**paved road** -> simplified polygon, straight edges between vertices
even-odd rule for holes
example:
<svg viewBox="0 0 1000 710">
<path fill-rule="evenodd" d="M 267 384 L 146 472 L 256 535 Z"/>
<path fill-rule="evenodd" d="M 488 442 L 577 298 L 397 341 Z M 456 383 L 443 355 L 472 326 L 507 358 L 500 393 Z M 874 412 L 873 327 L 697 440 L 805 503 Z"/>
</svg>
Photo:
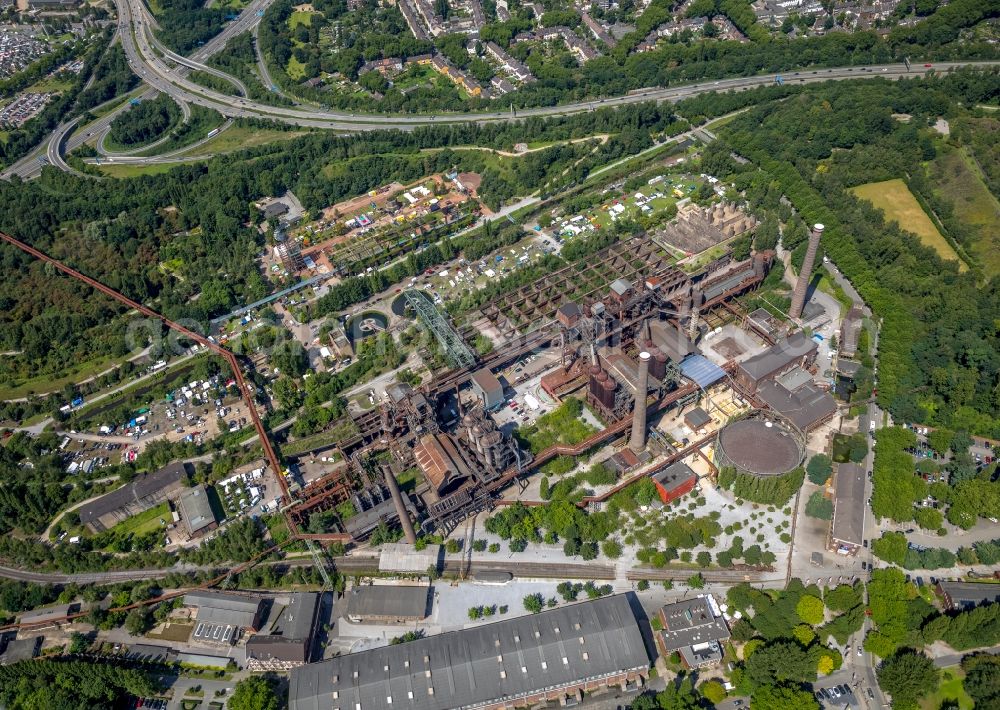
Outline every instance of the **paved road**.
<svg viewBox="0 0 1000 710">
<path fill-rule="evenodd" d="M 255 0 L 215 38 L 186 59 L 166 51 L 151 32 L 155 22 L 142 0 L 116 0 L 119 13 L 118 35 L 131 65 L 151 90 L 143 96 L 153 96 L 158 91 L 168 94 L 181 104 L 195 104 L 214 109 L 229 118 L 265 118 L 299 126 L 351 131 L 391 128 L 411 130 L 416 126 L 458 122 L 497 122 L 532 116 L 560 115 L 591 111 L 604 107 L 651 101 L 678 100 L 713 91 L 743 90 L 773 83 L 774 74 L 720 80 L 664 89 L 655 89 L 635 94 L 550 107 L 524 109 L 516 113 L 498 112 L 449 114 L 445 116 L 349 114 L 301 106 L 277 107 L 217 92 L 190 81 L 186 75 L 192 67 L 217 75 L 224 74 L 202 64 L 203 60 L 223 47 L 227 39 L 256 26 L 260 19 L 258 15 L 273 0 Z M 820 81 L 880 77 L 892 79 L 919 74 L 919 69 L 911 73 L 903 64 L 811 70 L 786 76 L 789 82 L 811 83 Z M 105 131 L 118 111 L 87 127 L 89 132 L 67 139 L 66 150 L 71 151 L 96 131 Z M 42 166 L 35 158 L 18 164 L 13 172 L 25 179 L 39 174 Z M 936 64 L 935 69 L 942 71 L 965 65 L 992 66 L 1000 62 L 954 62 Z M 163 162 L 162 157 L 150 157 L 133 163 L 155 164 Z M 180 65 L 165 62 L 161 54 L 165 54 Z"/>
<path fill-rule="evenodd" d="M 39 176 L 44 165 L 38 158 L 44 155 L 48 163 L 66 171 L 75 172 L 60 157 L 73 151 L 95 135 L 100 136 L 108 131 L 113 120 L 120 114 L 131 107 L 128 102 L 86 126 L 86 130 L 67 137 L 67 131 L 58 128 L 41 147 L 0 174 L 0 179 L 9 179 L 15 175 L 23 179 L 30 179 Z M 194 63 L 201 64 L 224 48 L 230 39 L 256 26 L 261 19 L 257 12 L 262 12 L 275 0 L 253 0 L 234 21 L 225 26 L 221 32 L 193 53 L 190 58 Z M 158 92 L 154 87 L 139 95 L 140 100 L 154 99 Z M 58 161 L 53 160 L 52 149 L 53 141 L 61 148 Z M 133 63 L 133 68 L 142 80 L 145 76 L 146 70 Z M 198 67 L 212 74 L 229 76 L 210 67 Z M 179 67 L 176 73 L 186 76 L 189 68 Z M 155 19 L 147 14 L 145 22 L 155 26 Z M 119 41 L 123 35 L 118 31 L 113 39 L 112 43 Z M 190 108 L 181 100 L 182 109 L 187 113 Z M 129 26 L 125 24 L 125 34 L 130 33 Z M 238 87 L 245 92 L 245 87 L 239 82 Z M 59 141 L 65 141 L 64 146 L 59 146 Z M 113 101 L 121 99 L 117 96 Z"/>
<path fill-rule="evenodd" d="M 964 652 L 939 656 L 933 658 L 934 665 L 939 668 L 942 668 L 955 665 L 959 663 L 964 656 L 976 653 L 988 653 L 995 654 L 1000 653 L 1000 644 L 989 648 L 973 649 Z"/>
<path fill-rule="evenodd" d="M 300 107 L 277 107 L 220 94 L 189 81 L 178 71 L 166 65 L 154 49 L 156 41 L 143 19 L 148 12 L 140 0 L 116 0 L 119 12 L 119 30 L 123 46 L 131 63 L 152 86 L 181 100 L 213 108 L 228 116 L 264 117 L 296 125 L 351 131 L 392 127 L 406 130 L 417 126 L 460 121 L 490 122 L 512 120 L 514 115 L 508 112 L 466 113 L 437 116 L 351 114 Z M 753 77 L 737 78 L 664 89 L 656 89 L 631 95 L 576 103 L 553 107 L 541 107 L 517 111 L 517 118 L 586 112 L 602 107 L 658 100 L 675 100 L 713 91 L 740 90 L 774 83 L 774 74 Z M 919 69 L 911 73 L 903 64 L 871 67 L 869 72 L 857 67 L 810 71 L 786 76 L 789 82 L 809 82 L 833 79 L 867 78 L 877 76 L 888 78 L 919 74 Z M 999 62 L 939 63 L 935 68 L 943 70 L 968 64 L 993 65 Z"/>
</svg>

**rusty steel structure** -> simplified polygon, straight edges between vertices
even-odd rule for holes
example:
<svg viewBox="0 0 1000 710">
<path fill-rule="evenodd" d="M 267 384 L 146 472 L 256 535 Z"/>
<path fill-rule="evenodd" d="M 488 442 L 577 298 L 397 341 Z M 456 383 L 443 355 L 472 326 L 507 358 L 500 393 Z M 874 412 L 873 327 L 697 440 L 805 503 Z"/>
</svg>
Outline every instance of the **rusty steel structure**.
<svg viewBox="0 0 1000 710">
<path fill-rule="evenodd" d="M 88 285 L 124 305 L 158 321 L 166 327 L 207 348 L 221 357 L 229 364 L 244 401 L 249 411 L 266 457 L 281 487 L 285 499 L 289 500 L 289 491 L 275 450 L 262 420 L 258 413 L 252 392 L 243 374 L 242 368 L 236 355 L 232 352 L 211 340 L 167 318 L 161 314 L 126 296 L 106 285 L 80 272 L 35 248 L 5 233 L 0 232 L 0 239 L 39 260 Z M 293 534 L 299 531 L 289 519 L 289 525 Z"/>
</svg>

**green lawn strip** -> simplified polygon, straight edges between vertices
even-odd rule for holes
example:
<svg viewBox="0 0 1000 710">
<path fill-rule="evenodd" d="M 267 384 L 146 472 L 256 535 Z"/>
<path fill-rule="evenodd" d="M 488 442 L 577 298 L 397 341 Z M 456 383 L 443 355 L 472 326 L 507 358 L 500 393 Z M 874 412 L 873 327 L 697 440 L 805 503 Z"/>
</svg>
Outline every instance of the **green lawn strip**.
<svg viewBox="0 0 1000 710">
<path fill-rule="evenodd" d="M 68 372 L 57 375 L 40 375 L 20 383 L 0 387 L 0 400 L 16 399 L 33 395 L 43 396 L 60 390 L 66 385 L 76 383 L 110 369 L 123 362 L 129 357 L 133 356 L 137 353 L 131 353 L 127 356 L 97 359 L 85 362 L 73 368 Z"/>
</svg>

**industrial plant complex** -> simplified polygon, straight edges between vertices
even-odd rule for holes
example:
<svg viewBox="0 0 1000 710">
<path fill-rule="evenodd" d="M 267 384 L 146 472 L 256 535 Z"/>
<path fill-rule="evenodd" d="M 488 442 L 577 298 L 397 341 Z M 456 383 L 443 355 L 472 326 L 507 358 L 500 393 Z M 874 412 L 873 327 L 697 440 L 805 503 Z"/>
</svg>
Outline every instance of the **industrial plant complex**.
<svg viewBox="0 0 1000 710">
<path fill-rule="evenodd" d="M 408 542 L 416 542 L 416 527 L 447 532 L 476 512 L 492 509 L 510 488 L 556 457 L 576 454 L 610 443 L 622 481 L 637 472 L 654 478 L 665 501 L 693 482 L 693 477 L 671 473 L 687 459 L 709 456 L 708 478 L 725 466 L 763 477 L 785 474 L 804 463 L 808 433 L 830 420 L 838 410 L 832 394 L 816 378 L 818 343 L 793 325 L 765 328 L 739 310 L 733 299 L 753 291 L 767 276 L 776 256 L 766 251 L 737 262 L 727 253 L 692 273 L 663 262 L 647 238 L 635 238 L 598 253 L 583 271 L 556 272 L 482 307 L 476 327 L 496 343 L 488 355 L 441 374 L 419 387 L 393 383 L 375 408 L 352 413 L 354 434 L 336 443 L 342 466 L 305 487 L 291 515 L 303 525 L 318 511 L 334 511 L 347 500 L 359 514 L 343 522 L 342 534 L 361 540 L 379 524 L 401 525 Z M 514 364 L 542 353 L 553 365 L 538 375 L 539 393 L 551 403 L 579 397 L 604 425 L 583 442 L 531 451 L 496 416 L 519 391 L 518 384 L 507 379 Z M 676 416 L 702 418 L 689 430 L 714 432 L 711 436 L 673 437 L 657 424 Z M 467 352 L 447 322 L 427 320 L 447 350 L 460 359 Z M 418 485 L 405 493 L 400 492 L 395 477 L 411 468 L 419 471 Z M 823 228 L 818 224 L 810 241 L 813 257 Z M 719 410 L 716 399 L 732 403 Z"/>
</svg>

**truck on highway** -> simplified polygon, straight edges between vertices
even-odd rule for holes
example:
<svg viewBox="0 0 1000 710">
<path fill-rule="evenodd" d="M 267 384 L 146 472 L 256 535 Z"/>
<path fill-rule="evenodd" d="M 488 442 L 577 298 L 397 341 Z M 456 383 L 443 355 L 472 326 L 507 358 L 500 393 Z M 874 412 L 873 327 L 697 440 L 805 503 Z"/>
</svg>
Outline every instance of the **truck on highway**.
<svg viewBox="0 0 1000 710">
<path fill-rule="evenodd" d="M 219 133 L 219 128 L 214 128 L 207 133 L 206 138 L 209 139 L 213 137 Z"/>
</svg>

